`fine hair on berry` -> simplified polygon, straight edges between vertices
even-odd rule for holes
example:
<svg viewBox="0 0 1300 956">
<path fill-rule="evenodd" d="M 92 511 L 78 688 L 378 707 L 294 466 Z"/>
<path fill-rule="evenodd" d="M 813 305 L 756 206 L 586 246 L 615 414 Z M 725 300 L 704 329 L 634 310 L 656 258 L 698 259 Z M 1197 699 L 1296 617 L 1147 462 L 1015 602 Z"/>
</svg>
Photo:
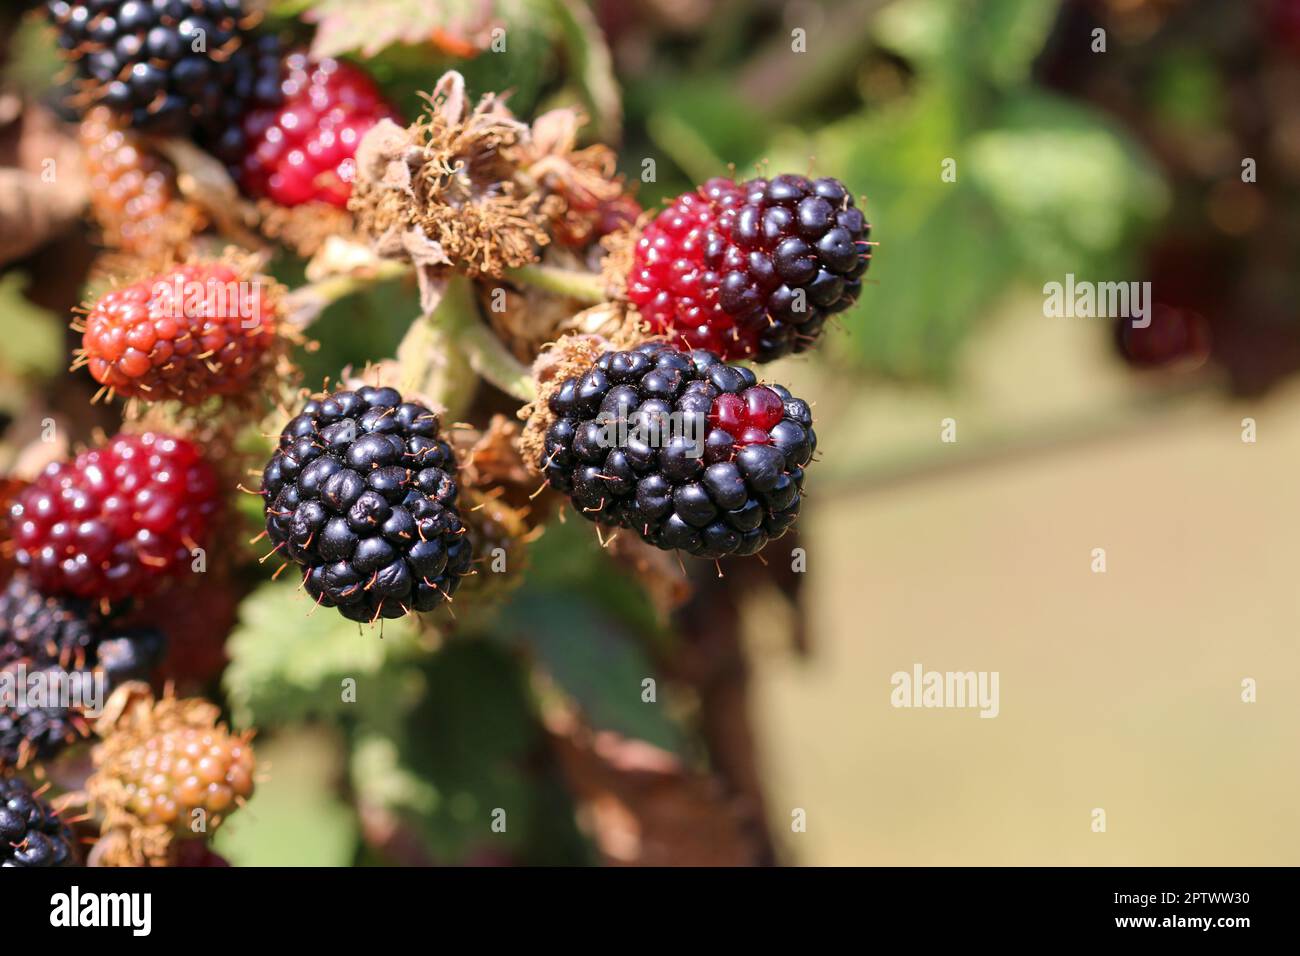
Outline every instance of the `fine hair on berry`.
<svg viewBox="0 0 1300 956">
<path fill-rule="evenodd" d="M 801 505 L 804 470 L 817 447 L 810 407 L 780 385 L 760 384 L 751 369 L 724 363 L 705 349 L 686 352 L 654 341 L 628 351 L 606 352 L 582 375 L 565 379 L 549 398 L 549 410 L 556 418 L 547 431 L 539 465 L 551 486 L 568 495 L 581 515 L 602 525 L 630 529 L 655 546 L 707 558 L 754 554 L 794 524 Z"/>
<path fill-rule="evenodd" d="M 869 225 L 846 187 L 838 179 L 782 175 L 738 183 L 718 177 L 679 197 L 647 226 L 636 243 L 626 293 L 654 333 L 666 335 L 683 348 L 707 348 L 727 360 L 743 358 L 763 362 L 806 350 L 817 340 L 828 317 L 856 303 L 869 261 Z"/>
<path fill-rule="evenodd" d="M 310 400 L 280 433 L 279 446 L 262 474 L 262 488 L 267 530 L 276 550 L 301 567 L 307 592 L 321 605 L 337 608 L 345 617 L 360 622 L 399 617 L 410 611 L 429 611 L 452 597 L 471 564 L 471 544 L 457 509 L 456 461 L 451 447 L 440 437 L 438 416 L 422 404 L 407 401 L 393 388 L 367 386 Z"/>
<path fill-rule="evenodd" d="M 244 396 L 274 358 L 278 322 L 277 287 L 271 280 L 245 274 L 226 262 L 210 261 L 185 264 L 109 291 L 92 304 L 76 327 L 82 331 L 82 347 L 77 357 L 77 368 L 83 364 L 108 393 L 150 401 L 170 399 L 194 405 L 214 396 Z"/>
</svg>

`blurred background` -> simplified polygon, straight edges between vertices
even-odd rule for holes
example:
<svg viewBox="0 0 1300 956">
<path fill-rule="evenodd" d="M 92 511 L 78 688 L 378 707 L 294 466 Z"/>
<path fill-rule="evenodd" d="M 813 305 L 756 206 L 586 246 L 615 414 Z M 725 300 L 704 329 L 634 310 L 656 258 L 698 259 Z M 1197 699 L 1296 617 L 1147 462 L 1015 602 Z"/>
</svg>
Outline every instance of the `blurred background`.
<svg viewBox="0 0 1300 956">
<path fill-rule="evenodd" d="M 255 726 L 269 778 L 216 844 L 236 864 L 784 863 L 814 865 L 1121 864 L 1293 864 L 1300 860 L 1300 599 L 1297 592 L 1300 430 L 1300 0 L 852 0 L 818 3 L 723 0 L 484 0 L 470 4 L 414 3 L 430 19 L 378 39 L 366 28 L 410 1 L 281 0 L 267 5 L 271 24 L 365 60 L 411 116 L 442 69 L 461 69 L 474 93 L 509 89 L 518 115 L 579 102 L 648 210 L 713 175 L 809 170 L 842 178 L 863 201 L 877 241 L 867 289 L 817 352 L 763 370 L 815 404 L 820 452 L 797 539 L 807 571 L 793 571 L 780 545 L 761 562 L 639 570 L 601 551 L 584 522 L 552 523 L 528 549 L 529 566 L 513 588 L 434 634 L 389 623 L 382 640 L 316 614 L 252 564 L 227 587 L 176 602 L 181 644 L 217 660 L 194 683 L 225 700 L 235 724 Z M 87 230 L 61 227 L 9 255 L 0 278 L 2 452 L 12 461 L 47 412 L 85 439 L 113 413 L 84 405 L 94 384 L 66 373 L 65 319 L 97 254 Z M 7 94 L 46 104 L 33 134 L 33 110 L 0 114 L 0 163 L 15 172 L 50 154 L 61 121 L 48 46 L 38 26 L 15 22 L 3 69 Z M 413 312 L 413 290 L 394 285 L 338 306 L 313 330 L 323 347 L 302 358 L 309 380 L 391 354 Z M 891 674 L 924 670 L 999 672 L 1000 714 L 891 707 Z M 1044 316 L 1045 283 L 1150 281 L 1153 323 L 1140 332 L 1113 318 Z M 339 681 L 353 677 L 361 689 L 357 704 L 338 704 Z M 492 24 L 507 24 L 508 51 L 488 53 Z"/>
</svg>

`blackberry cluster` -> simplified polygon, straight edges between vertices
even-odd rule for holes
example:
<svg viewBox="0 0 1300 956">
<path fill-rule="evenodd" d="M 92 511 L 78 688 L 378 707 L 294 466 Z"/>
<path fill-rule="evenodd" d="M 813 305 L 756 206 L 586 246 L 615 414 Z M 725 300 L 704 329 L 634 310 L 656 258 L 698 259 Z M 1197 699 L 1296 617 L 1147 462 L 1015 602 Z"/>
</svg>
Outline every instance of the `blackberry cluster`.
<svg viewBox="0 0 1300 956">
<path fill-rule="evenodd" d="M 809 405 L 779 385 L 760 385 L 750 369 L 723 363 L 715 354 L 702 350 L 686 353 L 661 343 L 647 343 L 634 350 L 604 353 L 585 374 L 565 380 L 548 401 L 556 420 L 548 430 L 540 464 L 551 486 L 567 494 L 584 517 L 603 525 L 631 529 L 662 550 L 680 549 L 704 558 L 754 554 L 793 525 L 800 508 L 804 469 L 817 447 Z"/>
<path fill-rule="evenodd" d="M 439 436 L 439 418 L 423 405 L 404 401 L 396 389 L 365 386 L 308 402 L 281 432 L 278 449 L 264 470 L 262 488 L 268 533 L 278 549 L 302 567 L 306 589 L 319 604 L 337 608 L 348 619 L 363 622 L 402 616 L 409 611 L 428 611 L 452 596 L 471 566 L 471 547 L 455 505 L 457 494 L 455 453 Z"/>
<path fill-rule="evenodd" d="M 67 57 L 74 62 L 82 84 L 95 99 L 129 120 L 133 127 L 152 134 L 175 135 L 189 132 L 195 123 L 217 124 L 238 102 L 257 59 L 256 52 L 240 52 L 256 19 L 247 13 L 241 0 L 49 0 L 46 7 L 58 30 L 58 42 Z"/>
<path fill-rule="evenodd" d="M 107 691 L 122 681 L 145 678 L 162 655 L 164 640 L 160 633 L 149 629 L 117 630 L 100 618 L 88 604 L 76 600 L 47 597 L 37 592 L 23 576 L 14 578 L 0 596 L 0 671 L 16 672 L 21 665 L 28 675 L 44 671 L 93 673 L 103 671 Z M 51 757 L 81 736 L 79 709 L 51 701 L 47 707 L 0 708 L 0 766 L 23 766 L 31 760 Z"/>
<path fill-rule="evenodd" d="M 764 362 L 811 347 L 828 316 L 848 308 L 857 300 L 869 261 L 867 237 L 871 228 L 844 185 L 835 178 L 810 179 L 795 174 L 737 182 L 715 177 L 696 190 L 682 195 L 647 226 L 637 243 L 628 280 L 628 297 L 655 332 L 671 335 L 682 347 L 711 349 L 726 359 L 748 358 Z"/>
<path fill-rule="evenodd" d="M 73 835 L 70 829 L 41 797 L 34 793 L 26 782 L 16 777 L 0 777 L 0 867 L 53 867 L 75 865 L 77 861 L 73 846 Z"/>
</svg>

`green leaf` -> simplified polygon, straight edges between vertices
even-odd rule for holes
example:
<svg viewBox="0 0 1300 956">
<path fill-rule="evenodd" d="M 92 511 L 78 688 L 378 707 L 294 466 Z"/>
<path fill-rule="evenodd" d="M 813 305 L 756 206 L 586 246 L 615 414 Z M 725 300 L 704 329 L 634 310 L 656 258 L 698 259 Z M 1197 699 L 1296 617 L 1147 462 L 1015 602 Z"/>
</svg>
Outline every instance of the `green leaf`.
<svg viewBox="0 0 1300 956">
<path fill-rule="evenodd" d="M 390 665 L 426 654 L 418 639 L 412 615 L 374 627 L 349 622 L 331 608 L 317 608 L 295 580 L 267 583 L 253 592 L 241 605 L 240 622 L 226 644 L 231 660 L 223 680 L 235 721 L 238 726 L 265 725 L 308 717 L 351 713 L 354 705 L 343 702 L 343 680 L 354 679 L 358 702 L 371 697 L 385 700 L 395 707 L 410 696 L 410 678 L 401 668 Z"/>
<path fill-rule="evenodd" d="M 612 58 L 601 29 L 590 9 L 580 0 L 553 0 L 554 15 L 571 69 L 581 89 L 587 106 L 591 113 L 594 138 L 606 142 L 616 142 L 621 136 L 622 112 L 620 88 L 613 69 Z"/>
<path fill-rule="evenodd" d="M 299 729 L 270 739 L 254 742 L 260 770 L 257 786 L 249 802 L 218 829 L 213 838 L 214 849 L 236 866 L 348 866 L 354 861 L 359 833 L 353 809 L 338 796 L 336 780 L 339 755 L 333 740 L 324 733 Z"/>
<path fill-rule="evenodd" d="M 575 860 L 582 847 L 573 830 L 571 807 L 556 803 L 553 783 L 532 770 L 532 754 L 543 742 L 530 696 L 526 673 L 512 654 L 500 647 L 476 640 L 454 640 L 428 659 L 420 671 L 426 687 L 419 703 L 404 720 L 393 721 L 391 711 L 367 705 L 353 750 L 352 773 L 355 788 L 364 800 L 386 807 L 414 825 L 427 852 L 439 863 L 456 863 L 475 852 L 486 851 L 518 859 L 543 840 L 553 840 L 569 831 L 558 859 Z M 504 811 L 504 832 L 493 831 L 495 811 Z"/>
<path fill-rule="evenodd" d="M 33 304 L 24 294 L 30 278 L 16 271 L 0 276 L 0 338 L 4 343 L 4 349 L 0 351 L 0 366 L 16 376 L 49 377 L 61 372 L 66 360 L 64 349 L 64 327 L 54 314 Z"/>
<path fill-rule="evenodd" d="M 1164 213 L 1168 197 L 1162 180 L 1151 163 L 1122 132 L 1091 109 L 1045 93 L 1025 92 L 1006 101 L 993 127 L 971 138 L 963 149 L 966 173 L 1001 215 L 1018 256 L 1025 265 L 1025 277 L 1033 284 L 1060 278 L 1066 272 L 1097 276 L 1123 268 L 1136 238 Z"/>
<path fill-rule="evenodd" d="M 880 12 L 876 24 L 877 42 L 910 61 L 924 73 L 933 73 L 958 93 L 978 76 L 994 87 L 1014 87 L 1029 79 L 1032 64 L 1044 44 L 1059 7 L 1059 0 L 898 0 Z"/>
</svg>

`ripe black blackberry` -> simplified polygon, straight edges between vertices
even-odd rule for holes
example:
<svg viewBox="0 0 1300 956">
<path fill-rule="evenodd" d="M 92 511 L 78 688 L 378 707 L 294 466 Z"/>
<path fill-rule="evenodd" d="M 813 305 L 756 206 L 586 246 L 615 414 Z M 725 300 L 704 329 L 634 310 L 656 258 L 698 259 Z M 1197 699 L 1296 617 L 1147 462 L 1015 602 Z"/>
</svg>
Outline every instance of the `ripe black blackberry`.
<svg viewBox="0 0 1300 956">
<path fill-rule="evenodd" d="M 47 803 L 33 791 L 25 781 L 16 777 L 0 777 L 0 867 L 52 867 L 77 865 L 72 832 Z"/>
<path fill-rule="evenodd" d="M 809 405 L 778 385 L 760 385 L 751 369 L 725 364 L 715 354 L 700 349 L 687 353 L 661 343 L 647 343 L 634 350 L 604 353 L 583 376 L 566 379 L 548 401 L 556 420 L 547 431 L 540 466 L 552 486 L 568 495 L 583 516 L 602 525 L 632 529 L 648 542 L 666 550 L 679 549 L 704 558 L 754 554 L 793 525 L 800 509 L 804 470 L 817 447 Z"/>
<path fill-rule="evenodd" d="M 423 405 L 404 401 L 396 389 L 365 386 L 308 402 L 283 430 L 278 448 L 263 472 L 262 491 L 268 532 L 277 549 L 303 568 L 305 588 L 318 603 L 337 608 L 348 619 L 365 622 L 402 616 L 409 611 L 428 611 L 452 596 L 471 565 L 471 547 L 457 510 L 456 460 L 450 446 L 439 437 L 439 418 Z"/>
<path fill-rule="evenodd" d="M 20 666 L 28 676 L 51 671 L 47 687 L 57 687 L 56 678 L 71 673 L 93 674 L 97 669 L 105 675 L 105 692 L 121 681 L 146 677 L 161 656 L 164 638 L 153 630 L 119 631 L 102 619 L 88 602 L 43 596 L 35 590 L 24 576 L 17 576 L 0 595 L 0 670 L 18 675 Z M 85 723 L 80 707 L 50 700 L 45 706 L 0 706 L 0 767 L 22 767 L 32 760 L 49 758 L 84 735 Z"/>
<path fill-rule="evenodd" d="M 219 118 L 236 88 L 242 65 L 250 59 L 239 52 L 257 18 L 247 12 L 241 0 L 48 0 L 47 10 L 58 31 L 58 42 L 66 57 L 75 64 L 80 83 L 92 101 L 103 103 L 120 115 L 128 116 L 133 127 L 153 134 L 174 135 L 188 132 L 194 122 Z"/>
</svg>

